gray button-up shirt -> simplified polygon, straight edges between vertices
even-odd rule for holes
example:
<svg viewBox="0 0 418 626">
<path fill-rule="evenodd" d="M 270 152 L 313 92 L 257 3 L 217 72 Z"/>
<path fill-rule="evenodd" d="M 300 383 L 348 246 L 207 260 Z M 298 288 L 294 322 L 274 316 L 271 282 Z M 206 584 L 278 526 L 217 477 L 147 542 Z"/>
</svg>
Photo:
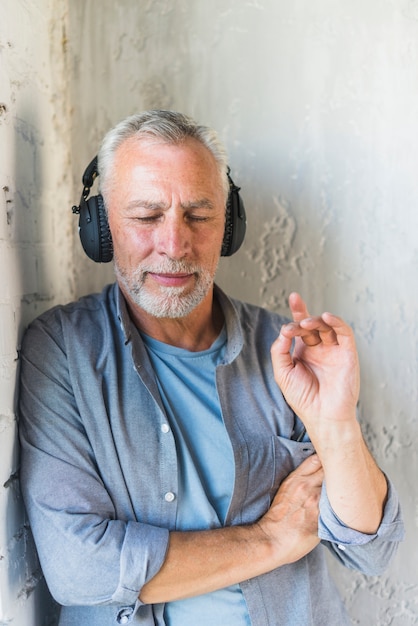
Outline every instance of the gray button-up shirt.
<svg viewBox="0 0 418 626">
<path fill-rule="evenodd" d="M 110 285 L 100 294 L 89 296 L 69 305 L 56 307 L 35 320 L 27 331 L 22 348 L 20 399 L 20 430 L 22 446 L 22 490 L 43 571 L 52 594 L 62 606 L 60 626 L 105 626 L 117 623 L 164 624 L 163 605 L 142 605 L 138 598 L 142 586 L 156 574 L 164 561 L 170 530 L 175 529 L 178 485 L 176 448 L 144 345 L 129 317 L 124 299 L 116 285 Z M 216 295 L 223 309 L 228 339 L 225 360 L 217 367 L 216 382 L 224 422 L 231 441 L 235 463 L 235 482 L 226 525 L 252 523 L 266 512 L 282 480 L 313 451 L 311 443 L 296 441 L 303 425 L 288 406 L 273 378 L 270 349 L 285 319 L 264 309 L 232 300 L 216 288 Z M 389 482 L 389 495 L 382 523 L 376 535 L 364 535 L 344 526 L 334 515 L 323 488 L 320 506 L 319 535 L 323 542 L 303 559 L 241 584 L 253 626 L 343 625 L 349 622 L 337 591 L 328 575 L 323 546 L 327 546 L 344 565 L 375 575 L 385 568 L 403 532 L 396 493 Z"/>
</svg>

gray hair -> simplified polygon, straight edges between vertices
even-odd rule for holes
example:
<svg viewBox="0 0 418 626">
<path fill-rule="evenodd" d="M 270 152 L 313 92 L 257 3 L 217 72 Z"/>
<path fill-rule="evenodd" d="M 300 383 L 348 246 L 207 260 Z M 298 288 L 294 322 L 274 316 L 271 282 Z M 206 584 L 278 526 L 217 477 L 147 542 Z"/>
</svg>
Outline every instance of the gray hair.
<svg viewBox="0 0 418 626">
<path fill-rule="evenodd" d="M 226 199 L 229 189 L 227 158 L 226 151 L 216 132 L 208 127 L 197 124 L 192 118 L 178 112 L 165 110 L 151 110 L 130 116 L 120 122 L 105 135 L 98 154 L 98 165 L 100 190 L 106 206 L 106 197 L 112 183 L 112 170 L 116 151 L 123 142 L 131 137 L 140 138 L 154 137 L 172 145 L 180 144 L 189 137 L 197 140 L 211 152 L 218 166 L 220 178 Z"/>
</svg>

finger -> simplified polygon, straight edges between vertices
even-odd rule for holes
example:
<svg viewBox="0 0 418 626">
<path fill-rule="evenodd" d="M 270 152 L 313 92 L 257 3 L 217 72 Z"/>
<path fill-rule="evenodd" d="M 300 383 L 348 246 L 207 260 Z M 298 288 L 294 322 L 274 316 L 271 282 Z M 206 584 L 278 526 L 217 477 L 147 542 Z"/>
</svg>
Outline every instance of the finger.
<svg viewBox="0 0 418 626">
<path fill-rule="evenodd" d="M 294 321 L 297 322 L 309 316 L 309 312 L 308 312 L 306 304 L 299 293 L 293 292 L 289 296 L 289 305 L 292 315 Z"/>
<path fill-rule="evenodd" d="M 322 316 L 318 317 L 305 319 L 300 322 L 301 326 L 307 330 L 316 331 L 319 335 L 324 343 L 331 344 L 340 344 L 347 341 L 352 342 L 354 337 L 351 327 L 340 318 L 330 313 L 326 312 Z"/>
<path fill-rule="evenodd" d="M 323 472 L 322 471 L 322 465 L 318 456 L 315 452 L 302 462 L 294 471 L 294 473 L 299 475 L 306 476 L 314 474 L 319 471 Z"/>
<path fill-rule="evenodd" d="M 287 370 L 293 368 L 293 360 L 290 352 L 292 344 L 292 336 L 286 336 L 283 332 L 283 326 L 278 337 L 272 345 L 271 348 L 271 354 L 273 365 L 275 370 Z"/>
<path fill-rule="evenodd" d="M 306 330 L 311 332 L 314 336 L 318 338 L 317 343 L 322 343 L 326 345 L 337 345 L 338 343 L 337 335 L 334 328 L 330 325 L 326 323 L 322 317 L 316 317 L 314 318 L 308 318 L 301 320 L 300 324 L 302 328 Z"/>
<path fill-rule="evenodd" d="M 342 339 L 347 338 L 351 340 L 355 337 L 352 329 L 350 325 L 346 323 L 343 319 L 328 312 L 324 312 L 322 316 L 324 321 L 328 326 L 332 327 L 337 337 Z"/>
<path fill-rule="evenodd" d="M 305 302 L 299 294 L 293 291 L 289 296 L 289 306 L 291 310 L 294 322 L 299 322 L 310 316 Z M 310 334 L 296 335 L 294 336 L 300 336 L 305 344 L 305 345 L 310 346 L 315 346 L 321 343 L 321 339 L 318 333 L 314 332 Z"/>
<path fill-rule="evenodd" d="M 308 346 L 313 346 L 317 345 L 321 342 L 321 338 L 318 331 L 315 329 L 306 328 L 299 323 L 294 322 L 286 325 L 282 327 L 282 334 L 288 338 L 294 338 L 299 337 Z"/>
<path fill-rule="evenodd" d="M 320 344 L 322 340 L 319 332 L 314 331 L 304 335 L 300 335 L 301 338 L 304 343 L 308 346 L 313 347 Z"/>
</svg>

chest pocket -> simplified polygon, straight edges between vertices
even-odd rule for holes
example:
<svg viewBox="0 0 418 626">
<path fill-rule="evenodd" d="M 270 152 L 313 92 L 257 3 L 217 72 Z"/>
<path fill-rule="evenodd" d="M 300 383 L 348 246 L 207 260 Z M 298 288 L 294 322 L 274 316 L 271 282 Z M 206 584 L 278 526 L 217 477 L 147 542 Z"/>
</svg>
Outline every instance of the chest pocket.
<svg viewBox="0 0 418 626">
<path fill-rule="evenodd" d="M 268 509 L 276 493 L 284 479 L 309 456 L 314 453 L 314 448 L 311 442 L 299 442 L 279 436 L 254 434 L 251 440 L 239 449 L 238 458 L 236 456 L 236 475 L 234 496 L 231 505 L 228 518 L 229 523 L 243 523 L 253 522 L 260 518 Z"/>
<path fill-rule="evenodd" d="M 283 480 L 303 462 L 307 458 L 314 453 L 314 448 L 312 443 L 308 442 L 299 442 L 279 436 L 273 436 L 273 454 L 274 460 L 272 494 L 273 498 Z"/>
</svg>

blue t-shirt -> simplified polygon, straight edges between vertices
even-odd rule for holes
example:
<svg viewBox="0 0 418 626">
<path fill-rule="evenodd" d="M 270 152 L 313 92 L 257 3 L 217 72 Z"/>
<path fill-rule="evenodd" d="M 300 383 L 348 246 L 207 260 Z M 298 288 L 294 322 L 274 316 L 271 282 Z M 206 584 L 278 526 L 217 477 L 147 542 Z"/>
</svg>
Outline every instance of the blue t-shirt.
<svg viewBox="0 0 418 626">
<path fill-rule="evenodd" d="M 176 530 L 195 530 L 219 527 L 223 525 L 228 509 L 234 485 L 234 460 L 231 446 L 222 417 L 215 379 L 216 365 L 222 361 L 226 343 L 226 332 L 224 329 L 209 349 L 199 352 L 192 352 L 160 342 L 147 336 L 142 335 L 155 372 L 159 389 L 176 442 L 179 468 L 179 483 Z M 165 609 L 165 618 L 168 626 L 238 626 L 247 626 L 251 624 L 245 600 L 238 584 L 218 591 L 188 599 L 167 603 Z"/>
</svg>

